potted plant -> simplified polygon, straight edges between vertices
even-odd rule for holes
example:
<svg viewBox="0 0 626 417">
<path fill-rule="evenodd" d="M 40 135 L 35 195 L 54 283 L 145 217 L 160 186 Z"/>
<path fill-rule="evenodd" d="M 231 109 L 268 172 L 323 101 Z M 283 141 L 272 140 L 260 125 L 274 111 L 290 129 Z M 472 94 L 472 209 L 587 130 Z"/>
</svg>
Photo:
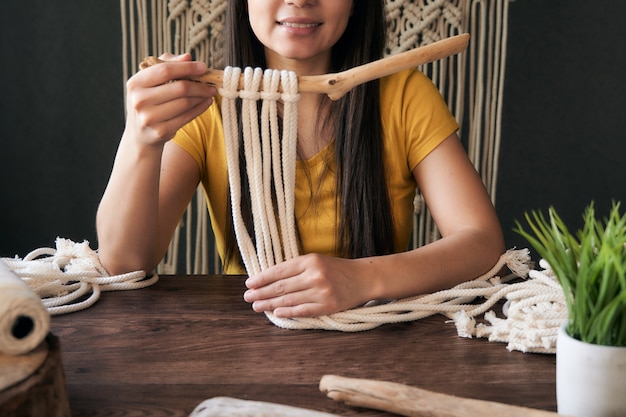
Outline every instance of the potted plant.
<svg viewBox="0 0 626 417">
<path fill-rule="evenodd" d="M 569 317 L 560 330 L 557 340 L 557 401 L 559 414 L 590 417 L 601 416 L 626 416 L 626 216 L 619 213 L 620 204 L 614 202 L 608 218 L 602 220 L 596 219 L 593 201 L 586 209 L 583 216 L 583 227 L 575 233 L 570 232 L 553 207 L 549 209 L 547 217 L 542 213 L 533 211 L 524 215 L 531 230 L 527 231 L 517 221 L 515 231 L 525 238 L 541 257 L 545 260 L 563 288 Z"/>
</svg>

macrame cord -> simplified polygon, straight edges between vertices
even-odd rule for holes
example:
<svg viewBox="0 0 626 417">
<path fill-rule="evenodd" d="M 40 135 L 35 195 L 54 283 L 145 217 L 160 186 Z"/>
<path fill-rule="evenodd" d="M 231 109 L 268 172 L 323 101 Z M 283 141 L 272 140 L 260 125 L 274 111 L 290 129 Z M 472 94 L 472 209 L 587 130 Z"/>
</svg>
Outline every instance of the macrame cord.
<svg viewBox="0 0 626 417">
<path fill-rule="evenodd" d="M 237 91 L 241 68 L 227 67 L 224 72 L 224 85 L 219 91 L 223 98 L 222 110 L 234 229 L 243 262 L 249 274 L 254 274 L 284 260 L 297 256 L 298 252 L 294 221 L 295 160 L 296 162 L 298 81 L 294 72 L 245 68 L 244 73 L 244 90 Z M 248 233 L 241 212 L 241 191 L 239 157 L 239 134 L 236 101 L 239 97 L 242 101 L 242 115 L 243 141 L 246 164 L 245 169 L 250 187 L 256 247 Z M 282 144 L 278 123 L 278 100 L 284 103 Z M 258 100 L 262 100 L 260 127 L 257 106 Z M 281 85 L 283 93 L 278 93 Z"/>
<path fill-rule="evenodd" d="M 104 291 L 131 290 L 143 288 L 154 284 L 159 279 L 157 274 L 147 277 L 145 272 L 141 271 L 118 275 L 109 276 L 101 264 L 96 252 L 89 247 L 89 242 L 75 243 L 68 239 L 56 238 L 56 248 L 40 248 L 32 251 L 23 258 L 1 258 L 14 273 L 25 281 L 31 290 L 41 298 L 43 304 L 51 315 L 60 315 L 83 310 L 93 305 Z"/>
<path fill-rule="evenodd" d="M 279 71 L 245 68 L 244 73 L 244 89 L 238 92 L 238 82 L 242 69 L 227 67 L 224 73 L 224 87 L 219 90 L 223 100 L 222 113 L 230 186 L 234 228 L 241 255 L 248 274 L 252 275 L 298 254 L 293 213 L 295 168 L 297 135 L 297 76 L 293 73 L 282 71 L 280 77 L 283 94 L 278 93 Z M 412 321 L 436 314 L 442 314 L 454 322 L 461 337 L 486 337 L 491 340 L 509 343 L 507 348 L 529 352 L 553 352 L 558 328 L 566 317 L 561 287 L 555 279 L 544 273 L 535 275 L 535 279 L 509 283 L 511 279 L 529 276 L 530 260 L 528 250 L 508 250 L 493 268 L 482 276 L 448 290 L 426 295 L 366 306 L 321 317 L 289 319 L 278 318 L 270 312 L 265 313 L 269 320 L 277 326 L 288 329 L 320 329 L 354 332 L 372 329 L 383 324 Z M 247 232 L 241 213 L 241 175 L 243 170 L 250 185 L 254 239 Z M 239 165 L 239 128 L 236 101 L 240 98 L 245 167 Z M 283 140 L 281 149 L 276 109 L 278 99 L 284 102 Z M 487 311 L 503 299 L 507 299 L 504 310 L 507 318 L 498 318 L 494 311 Z M 512 273 L 501 279 L 497 274 L 506 266 Z M 476 322 L 475 318 L 483 314 L 490 325 Z M 261 100 L 260 127 L 257 102 Z M 485 299 L 479 303 L 474 303 L 478 299 Z"/>
</svg>

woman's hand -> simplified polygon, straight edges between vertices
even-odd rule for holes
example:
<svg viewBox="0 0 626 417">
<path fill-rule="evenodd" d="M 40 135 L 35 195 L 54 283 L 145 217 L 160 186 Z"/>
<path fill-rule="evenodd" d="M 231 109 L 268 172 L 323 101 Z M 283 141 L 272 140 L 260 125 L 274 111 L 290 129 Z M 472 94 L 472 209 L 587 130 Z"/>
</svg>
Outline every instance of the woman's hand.
<svg viewBox="0 0 626 417">
<path fill-rule="evenodd" d="M 207 71 L 206 65 L 201 62 L 192 62 L 189 53 L 177 56 L 166 54 L 160 57 L 165 63 L 155 65 L 140 71 L 127 81 L 127 113 L 126 133 L 142 143 L 152 145 L 162 145 L 173 137 L 178 129 L 198 116 L 210 106 L 216 93 L 216 87 L 185 79 L 200 75 Z"/>
<path fill-rule="evenodd" d="M 204 73 L 207 69 L 205 63 L 191 62 L 189 54 L 179 56 L 165 55 L 161 57 L 165 62 L 140 71 L 127 81 L 127 114 L 126 127 L 119 145 L 109 182 L 99 206 L 97 216 L 97 226 L 100 260 L 110 274 L 121 273 L 142 269 L 148 271 L 152 269 L 162 257 L 183 211 L 197 188 L 199 181 L 199 171 L 191 156 L 175 144 L 165 145 L 179 129 L 206 110 L 211 104 L 216 91 L 214 87 L 183 79 Z"/>
<path fill-rule="evenodd" d="M 352 260 L 332 257 L 316 254 L 307 254 L 281 263 L 250 277 L 246 282 L 248 289 L 244 295 L 244 299 L 252 304 L 253 309 L 258 312 L 271 311 L 278 317 L 286 318 L 297 317 L 312 317 L 331 314 L 349 309 L 369 301 L 366 294 L 370 291 L 362 279 L 358 279 L 356 265 L 364 260 Z"/>
</svg>

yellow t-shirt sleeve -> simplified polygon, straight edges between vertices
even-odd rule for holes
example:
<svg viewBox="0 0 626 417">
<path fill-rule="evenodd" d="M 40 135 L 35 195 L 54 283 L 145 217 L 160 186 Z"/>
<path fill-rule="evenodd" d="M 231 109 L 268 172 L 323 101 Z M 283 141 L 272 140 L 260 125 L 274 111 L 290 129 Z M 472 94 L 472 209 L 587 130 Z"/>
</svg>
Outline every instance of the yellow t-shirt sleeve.
<svg viewBox="0 0 626 417">
<path fill-rule="evenodd" d="M 458 130 L 459 126 L 448 108 L 439 91 L 428 77 L 416 70 L 407 70 L 385 78 L 381 80 L 381 108 L 383 124 L 383 130 L 388 141 L 392 142 L 394 146 L 403 146 L 408 164 L 407 168 L 411 171 L 433 150 L 450 135 Z"/>
<path fill-rule="evenodd" d="M 181 128 L 176 134 L 172 141 L 181 147 L 190 154 L 199 166 L 201 177 L 204 180 L 207 175 L 207 166 L 209 149 L 214 155 L 223 142 L 223 130 L 221 120 L 221 113 L 217 99 L 204 113 Z"/>
</svg>

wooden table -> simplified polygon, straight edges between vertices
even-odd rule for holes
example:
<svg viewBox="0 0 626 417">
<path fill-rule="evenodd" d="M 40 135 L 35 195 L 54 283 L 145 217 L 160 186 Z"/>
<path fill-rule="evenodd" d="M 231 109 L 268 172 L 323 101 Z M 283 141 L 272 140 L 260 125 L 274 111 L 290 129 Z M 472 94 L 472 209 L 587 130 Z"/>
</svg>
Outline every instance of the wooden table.
<svg viewBox="0 0 626 417">
<path fill-rule="evenodd" d="M 60 340 L 72 416 L 186 416 L 203 400 L 218 396 L 278 403 L 344 415 L 384 415 L 375 411 L 352 408 L 327 398 L 318 388 L 320 378 L 326 374 L 390 381 L 448 394 L 556 411 L 555 384 L 555 355 L 509 352 L 504 344 L 458 337 L 454 325 L 439 315 L 409 323 L 384 325 L 376 329 L 358 333 L 346 333 L 318 330 L 287 330 L 276 327 L 262 314 L 255 313 L 243 299 L 244 278 L 236 276 L 162 276 L 156 285 L 141 290 L 104 293 L 95 305 L 83 311 L 52 318 L 51 330 Z"/>
</svg>

